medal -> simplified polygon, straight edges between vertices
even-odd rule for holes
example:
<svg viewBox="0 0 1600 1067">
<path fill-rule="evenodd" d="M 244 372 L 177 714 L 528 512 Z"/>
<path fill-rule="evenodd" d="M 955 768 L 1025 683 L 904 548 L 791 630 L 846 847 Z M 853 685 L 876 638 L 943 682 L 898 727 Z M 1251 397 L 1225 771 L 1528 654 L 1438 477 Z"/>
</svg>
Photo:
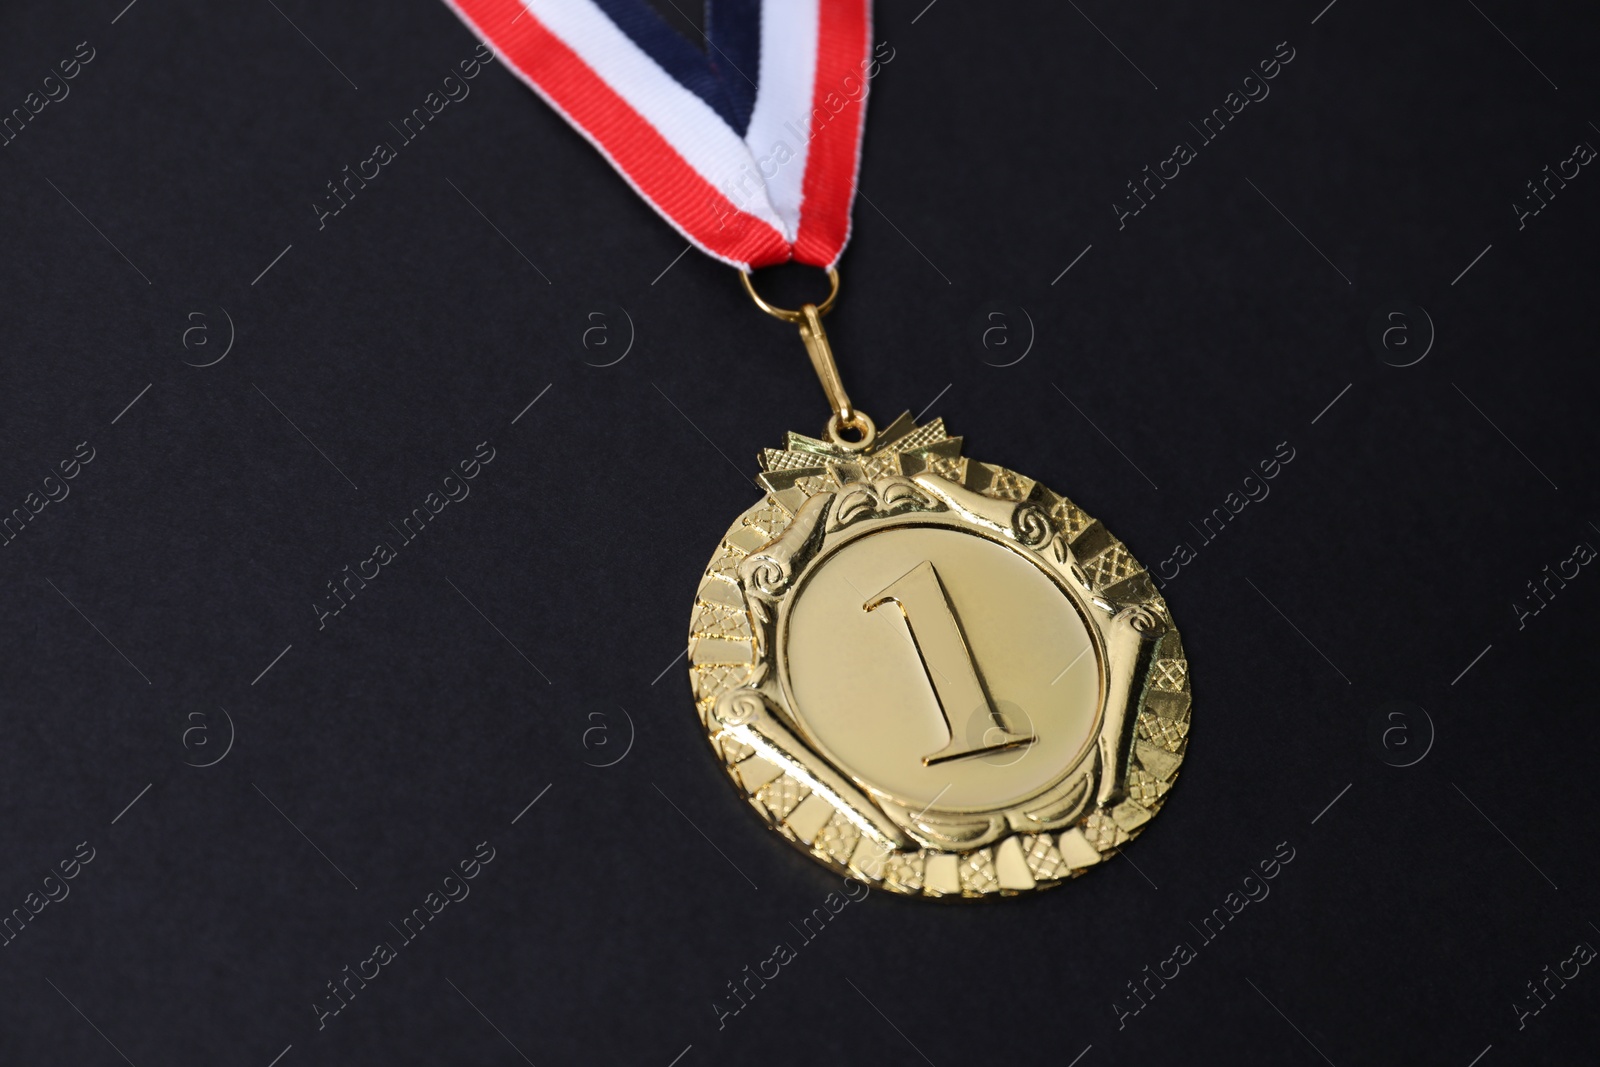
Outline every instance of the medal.
<svg viewBox="0 0 1600 1067">
<path fill-rule="evenodd" d="M 920 426 L 906 414 L 881 427 L 850 403 L 822 321 L 838 297 L 868 84 L 877 71 L 867 0 L 776 0 L 718 4 L 703 55 L 636 0 L 449 0 L 512 69 L 590 139 L 658 211 L 700 249 L 736 267 L 758 308 L 797 327 L 832 410 L 820 437 L 792 433 L 760 456 L 762 496 L 721 535 L 693 598 L 688 646 L 690 680 L 700 723 L 734 786 L 773 830 L 826 866 L 897 894 L 958 898 L 1012 895 L 1058 884 L 1115 855 L 1159 812 L 1184 756 L 1191 708 L 1187 661 L 1163 597 L 1123 544 L 1069 499 L 1008 468 L 970 458 L 938 418 Z M 779 309 L 759 296 L 749 271 L 793 259 L 827 270 L 831 289 L 822 303 Z"/>
</svg>

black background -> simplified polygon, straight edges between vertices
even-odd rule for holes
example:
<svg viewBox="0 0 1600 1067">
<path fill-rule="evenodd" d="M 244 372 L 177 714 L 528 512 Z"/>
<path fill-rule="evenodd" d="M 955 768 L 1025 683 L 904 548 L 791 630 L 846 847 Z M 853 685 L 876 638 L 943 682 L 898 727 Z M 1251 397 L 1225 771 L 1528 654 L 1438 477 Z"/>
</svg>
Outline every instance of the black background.
<svg viewBox="0 0 1600 1067">
<path fill-rule="evenodd" d="M 555 114 L 496 64 L 322 230 L 311 205 L 476 47 L 443 3 L 75 2 L 10 4 L 0 16 L 0 104 L 8 113 L 85 39 L 96 57 L 1 153 L 0 510 L 16 508 L 84 440 L 95 459 L 0 554 L 4 714 L 0 911 L 18 907 L 85 840 L 95 859 L 0 954 L 0 1062 L 93 1064 L 598 1063 L 1034 1062 L 1549 1063 L 1591 1048 L 1600 978 L 1587 968 L 1519 1030 L 1527 982 L 1600 937 L 1595 925 L 1592 566 L 1517 625 L 1528 582 L 1599 539 L 1592 500 L 1596 182 L 1588 167 L 1520 230 L 1512 203 L 1596 130 L 1593 25 L 1578 5 L 1313 3 L 1131 6 L 883 4 L 874 35 L 894 51 L 874 86 L 844 298 L 828 325 L 854 397 L 881 420 L 932 403 L 969 450 L 1068 492 L 1153 568 L 1186 541 L 1197 555 L 1165 589 L 1190 655 L 1197 711 L 1181 786 L 1129 856 L 1037 897 L 958 907 L 873 895 L 849 907 L 722 1030 L 713 1005 L 839 882 L 768 833 L 730 790 L 696 723 L 678 656 L 698 575 L 725 524 L 753 501 L 754 453 L 827 414 L 797 338 L 751 308 L 728 268 L 691 252 Z M 496 458 L 400 558 L 320 631 L 312 604 L 485 439 Z M 320 1031 L 312 1003 L 484 840 L 496 851 L 471 888 Z M 1112 204 L 1286 40 L 1295 59 L 1122 230 Z M 1190 929 L 1283 841 L 1296 857 L 1213 944 Z M 1296 458 L 1212 544 L 1190 530 L 1283 441 Z M 1120 1030 L 1114 1001 L 1184 940 L 1199 956 Z M 1369 323 L 1406 301 L 1411 310 L 1388 350 L 1368 344 Z"/>
</svg>

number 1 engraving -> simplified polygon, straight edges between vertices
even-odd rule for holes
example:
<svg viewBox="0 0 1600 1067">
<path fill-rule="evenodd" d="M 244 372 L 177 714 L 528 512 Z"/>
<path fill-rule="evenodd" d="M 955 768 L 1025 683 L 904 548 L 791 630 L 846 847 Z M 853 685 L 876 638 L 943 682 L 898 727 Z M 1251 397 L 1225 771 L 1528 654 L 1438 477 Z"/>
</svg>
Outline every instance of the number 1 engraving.
<svg viewBox="0 0 1600 1067">
<path fill-rule="evenodd" d="M 944 748 L 921 759 L 925 766 L 960 758 L 1002 750 L 1034 742 L 1035 736 L 1011 732 L 995 709 L 978 674 L 977 667 L 950 599 L 932 562 L 926 560 L 888 585 L 862 605 L 868 613 L 887 603 L 896 603 L 940 709 L 949 738 Z M 950 710 L 981 710 L 989 724 L 975 744 L 971 738 L 957 738 Z"/>
</svg>

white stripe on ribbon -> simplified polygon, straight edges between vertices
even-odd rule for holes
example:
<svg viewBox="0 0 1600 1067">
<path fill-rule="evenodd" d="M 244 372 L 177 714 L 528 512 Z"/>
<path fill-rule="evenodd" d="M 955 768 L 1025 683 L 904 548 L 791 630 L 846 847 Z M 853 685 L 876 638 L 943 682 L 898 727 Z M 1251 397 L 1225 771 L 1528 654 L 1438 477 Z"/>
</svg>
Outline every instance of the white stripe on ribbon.
<svg viewBox="0 0 1600 1067">
<path fill-rule="evenodd" d="M 781 223 L 780 230 L 791 244 L 798 234 L 807 159 L 816 64 L 820 0 L 762 0 L 760 68 L 757 93 L 745 140 L 756 165 L 766 196 Z M 729 196 L 741 208 L 745 203 L 737 196 Z"/>
</svg>

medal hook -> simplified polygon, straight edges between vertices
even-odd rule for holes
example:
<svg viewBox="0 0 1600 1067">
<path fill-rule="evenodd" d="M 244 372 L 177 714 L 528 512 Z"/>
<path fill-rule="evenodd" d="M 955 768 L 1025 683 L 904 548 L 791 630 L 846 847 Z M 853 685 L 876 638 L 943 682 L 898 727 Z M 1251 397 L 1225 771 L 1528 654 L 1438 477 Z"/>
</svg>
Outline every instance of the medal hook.
<svg viewBox="0 0 1600 1067">
<path fill-rule="evenodd" d="M 740 271 L 741 280 L 749 296 L 762 311 L 778 319 L 796 325 L 833 412 L 827 424 L 826 434 L 831 443 L 851 451 L 863 451 L 872 445 L 876 436 L 875 425 L 869 417 L 853 407 L 844 386 L 821 319 L 833 306 L 840 290 L 840 277 L 836 268 L 829 268 L 830 292 L 820 305 L 807 303 L 797 310 L 779 308 L 767 302 L 756 292 L 749 271 Z M 855 433 L 854 437 L 845 436 L 847 430 Z"/>
</svg>

